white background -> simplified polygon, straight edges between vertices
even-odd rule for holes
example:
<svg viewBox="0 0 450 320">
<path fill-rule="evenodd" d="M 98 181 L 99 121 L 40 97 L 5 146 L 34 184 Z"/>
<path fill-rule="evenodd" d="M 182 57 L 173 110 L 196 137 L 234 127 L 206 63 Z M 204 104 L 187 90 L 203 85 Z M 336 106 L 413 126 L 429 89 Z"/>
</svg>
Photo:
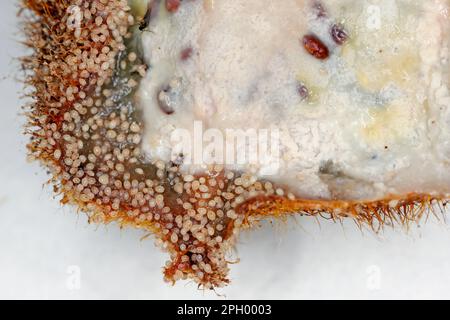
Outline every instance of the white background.
<svg viewBox="0 0 450 320">
<path fill-rule="evenodd" d="M 15 0 L 0 2 L 0 25 L 2 32 L 0 56 L 0 138 L 2 149 L 0 156 L 0 298 L 50 298 L 73 299 L 85 298 L 166 299 L 226 299 L 212 292 L 199 291 L 194 283 L 180 283 L 173 287 L 162 281 L 161 269 L 167 257 L 154 247 L 152 239 L 141 241 L 142 231 L 129 229 L 120 231 L 114 224 L 107 227 L 88 225 L 84 214 L 77 214 L 73 208 L 63 208 L 53 198 L 49 187 L 43 187 L 47 177 L 38 165 L 26 163 L 25 148 L 26 139 L 21 135 L 24 118 L 20 114 L 21 102 L 19 98 L 22 86 L 16 79 L 19 75 L 19 64 L 13 59 L 25 53 L 17 42 L 19 29 L 17 24 Z M 450 231 L 448 225 L 434 219 L 414 230 L 386 230 L 382 235 L 376 236 L 367 231 L 362 233 L 351 223 L 341 225 L 323 221 L 319 224 L 312 218 L 299 218 L 286 224 L 264 225 L 261 229 L 243 234 L 240 238 L 237 255 L 242 259 L 239 264 L 231 266 L 232 285 L 217 292 L 231 299 L 352 298 L 450 298 Z M 80 275 L 79 289 L 73 278 Z"/>
</svg>

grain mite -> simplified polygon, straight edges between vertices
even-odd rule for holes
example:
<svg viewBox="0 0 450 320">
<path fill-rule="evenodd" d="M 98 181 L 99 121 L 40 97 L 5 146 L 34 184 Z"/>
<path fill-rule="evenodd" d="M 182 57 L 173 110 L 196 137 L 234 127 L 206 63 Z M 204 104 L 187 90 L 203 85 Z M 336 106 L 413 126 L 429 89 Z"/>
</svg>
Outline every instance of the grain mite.
<svg viewBox="0 0 450 320">
<path fill-rule="evenodd" d="M 28 146 L 30 158 L 39 161 L 50 171 L 52 183 L 63 204 L 71 204 L 85 212 L 93 223 L 117 223 L 121 226 L 139 228 L 154 234 L 158 246 L 169 254 L 170 260 L 166 262 L 164 273 L 165 280 L 171 283 L 181 280 L 192 279 L 204 288 L 211 289 L 228 285 L 229 264 L 225 256 L 234 246 L 240 231 L 257 226 L 261 220 L 272 217 L 283 219 L 290 215 L 321 216 L 338 221 L 344 218 L 354 219 L 360 226 L 367 226 L 377 231 L 384 225 L 403 224 L 418 221 L 431 207 L 446 205 L 446 200 L 438 196 L 415 194 L 369 202 L 310 200 L 299 199 L 287 190 L 269 181 L 261 181 L 251 174 L 228 171 L 221 165 L 210 166 L 202 175 L 187 175 L 180 172 L 178 164 L 159 161 L 146 162 L 140 148 L 144 127 L 140 113 L 135 106 L 133 97 L 142 78 L 150 71 L 144 62 L 134 38 L 149 26 L 153 8 L 149 6 L 142 21 L 138 23 L 126 0 L 88 0 L 56 1 L 23 0 L 21 17 L 26 34 L 26 43 L 34 52 L 21 60 L 27 73 L 25 84 L 34 90 L 29 97 L 33 100 L 24 107 L 28 118 L 26 133 L 31 138 Z M 166 1 L 166 9 L 172 14 L 183 4 L 179 1 Z M 73 6 L 79 9 L 79 25 L 67 23 L 73 19 Z M 298 89 L 301 96 L 306 99 L 309 91 L 301 83 Z M 180 57 L 188 60 L 193 49 L 189 48 Z M 343 32 L 336 32 L 339 41 L 345 41 Z M 319 58 L 325 57 L 321 48 Z"/>
</svg>

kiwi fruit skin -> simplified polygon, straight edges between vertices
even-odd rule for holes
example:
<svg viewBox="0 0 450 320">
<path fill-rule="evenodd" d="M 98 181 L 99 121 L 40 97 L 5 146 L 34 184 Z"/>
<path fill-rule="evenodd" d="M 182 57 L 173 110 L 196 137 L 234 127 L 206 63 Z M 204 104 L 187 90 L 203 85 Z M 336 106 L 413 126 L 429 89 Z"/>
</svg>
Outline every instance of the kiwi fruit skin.
<svg viewBox="0 0 450 320">
<path fill-rule="evenodd" d="M 229 264 L 225 254 L 234 247 L 239 231 L 257 226 L 262 219 L 271 218 L 284 219 L 291 215 L 318 216 L 337 221 L 346 218 L 355 220 L 359 226 L 379 231 L 386 225 L 408 225 L 437 210 L 445 211 L 449 196 L 420 194 L 394 195 L 378 200 L 354 201 L 298 199 L 286 190 L 267 181 L 258 181 L 245 174 L 224 171 L 220 166 L 212 167 L 202 176 L 186 176 L 179 172 L 175 163 L 146 162 L 139 149 L 139 137 L 143 129 L 138 111 L 134 106 L 134 94 L 139 81 L 147 71 L 137 39 L 140 14 L 124 0 L 61 1 L 57 0 L 23 0 L 21 17 L 27 39 L 25 44 L 34 50 L 31 55 L 22 58 L 23 68 L 27 70 L 26 85 L 33 89 L 31 96 L 34 102 L 24 107 L 29 121 L 25 131 L 31 139 L 28 146 L 30 158 L 40 161 L 49 171 L 55 192 L 61 196 L 61 203 L 73 205 L 86 213 L 92 223 L 118 223 L 121 227 L 130 226 L 152 232 L 155 236 L 157 245 L 169 253 L 171 261 L 165 266 L 164 279 L 169 282 L 192 279 L 204 288 L 211 289 L 228 285 Z"/>
</svg>

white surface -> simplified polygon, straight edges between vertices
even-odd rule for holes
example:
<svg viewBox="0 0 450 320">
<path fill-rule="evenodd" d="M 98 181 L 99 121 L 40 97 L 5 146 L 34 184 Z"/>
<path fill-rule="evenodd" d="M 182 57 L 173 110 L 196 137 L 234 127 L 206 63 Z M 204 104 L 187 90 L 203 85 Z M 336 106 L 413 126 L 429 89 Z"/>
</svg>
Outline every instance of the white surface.
<svg viewBox="0 0 450 320">
<path fill-rule="evenodd" d="M 0 2 L 0 21 L 3 34 L 0 55 L 0 89 L 2 105 L 0 113 L 0 131 L 3 148 L 0 159 L 0 298 L 124 298 L 128 299 L 137 298 L 224 299 L 211 292 L 198 291 L 194 283 L 179 283 L 174 288 L 162 282 L 161 267 L 167 257 L 153 246 L 152 240 L 140 241 L 143 232 L 134 230 L 119 230 L 116 226 L 98 227 L 88 225 L 83 215 L 77 215 L 72 208 L 61 208 L 51 195 L 50 188 L 43 187 L 46 177 L 42 169 L 25 161 L 25 140 L 21 135 L 23 119 L 20 115 L 20 85 L 16 80 L 18 65 L 12 60 L 24 52 L 16 42 L 17 34 L 14 0 Z M 383 236 L 376 237 L 368 232 L 362 233 L 350 222 L 343 227 L 321 220 L 321 227 L 312 219 L 303 218 L 289 224 L 273 227 L 268 224 L 261 229 L 243 236 L 238 247 L 241 263 L 232 266 L 231 278 L 234 283 L 219 292 L 230 298 L 423 298 L 450 298 L 450 227 L 432 219 L 429 223 L 409 233 L 387 230 Z M 80 289 L 70 290 L 70 266 L 78 266 L 80 271 Z"/>
</svg>

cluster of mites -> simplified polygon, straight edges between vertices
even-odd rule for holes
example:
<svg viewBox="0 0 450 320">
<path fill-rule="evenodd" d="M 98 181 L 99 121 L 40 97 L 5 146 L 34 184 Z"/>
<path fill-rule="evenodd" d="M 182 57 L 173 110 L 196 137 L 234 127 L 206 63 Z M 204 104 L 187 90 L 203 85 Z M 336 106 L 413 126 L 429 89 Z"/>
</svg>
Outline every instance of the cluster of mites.
<svg viewBox="0 0 450 320">
<path fill-rule="evenodd" d="M 207 289 L 227 284 L 228 263 L 225 258 L 238 230 L 252 224 L 253 219 L 238 209 L 247 199 L 261 195 L 271 195 L 295 198 L 268 182 L 261 182 L 252 176 L 225 172 L 221 166 L 211 166 L 203 176 L 182 175 L 176 163 L 167 164 L 160 161 L 148 163 L 143 160 L 139 146 L 143 127 L 132 117 L 128 108 L 118 106 L 111 89 L 111 80 L 118 62 L 118 68 L 135 71 L 144 77 L 146 68 L 138 63 L 138 54 L 126 51 L 126 40 L 131 37 L 130 27 L 136 24 L 126 0 L 76 0 L 71 3 L 81 9 L 77 12 L 81 25 L 75 25 L 67 2 L 27 1 L 26 5 L 34 13 L 27 23 L 28 44 L 36 50 L 33 56 L 23 59 L 25 68 L 32 71 L 26 82 L 36 89 L 33 95 L 34 101 L 29 110 L 31 143 L 30 156 L 41 161 L 50 168 L 64 203 L 72 203 L 89 213 L 92 221 L 106 223 L 114 221 L 152 231 L 156 235 L 157 244 L 172 255 L 165 268 L 165 280 L 193 279 Z M 124 79 L 131 88 L 137 86 L 137 79 Z M 121 52 L 126 52 L 126 58 L 118 61 Z"/>
</svg>

